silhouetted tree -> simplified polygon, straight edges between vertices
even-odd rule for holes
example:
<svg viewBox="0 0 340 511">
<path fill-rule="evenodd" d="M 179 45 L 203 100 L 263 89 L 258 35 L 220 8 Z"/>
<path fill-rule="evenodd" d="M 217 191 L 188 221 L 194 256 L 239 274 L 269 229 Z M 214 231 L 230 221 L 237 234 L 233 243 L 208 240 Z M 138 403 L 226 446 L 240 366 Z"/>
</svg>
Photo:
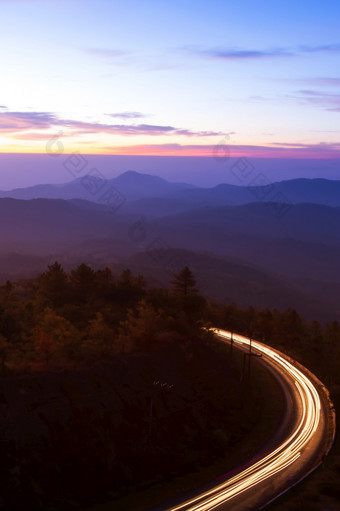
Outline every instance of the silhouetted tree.
<svg viewBox="0 0 340 511">
<path fill-rule="evenodd" d="M 142 299 L 145 294 L 145 281 L 143 277 L 139 275 L 136 278 L 129 269 L 125 269 L 119 276 L 117 283 L 117 294 L 118 302 L 126 306 L 130 306 L 138 302 Z"/>
<path fill-rule="evenodd" d="M 95 273 L 95 290 L 96 298 L 104 302 L 110 300 L 114 298 L 116 288 L 115 285 L 115 280 L 112 272 L 110 268 L 106 267 L 105 269 L 101 270 L 97 270 Z"/>
<path fill-rule="evenodd" d="M 2 372 L 4 371 L 5 367 L 5 363 L 7 360 L 11 350 L 11 346 L 10 344 L 4 336 L 0 334 L 0 352 L 1 368 Z"/>
<path fill-rule="evenodd" d="M 174 279 L 171 283 L 172 285 L 172 289 L 174 294 L 179 296 L 186 297 L 192 295 L 197 295 L 198 291 L 196 287 L 196 281 L 190 269 L 186 265 L 181 271 L 174 275 Z"/>
<path fill-rule="evenodd" d="M 92 268 L 82 262 L 76 269 L 71 272 L 71 279 L 73 294 L 74 298 L 77 303 L 85 303 L 89 301 L 92 296 L 93 298 L 96 277 L 95 272 Z"/>
<path fill-rule="evenodd" d="M 79 334 L 73 325 L 64 318 L 58 315 L 50 308 L 46 308 L 40 320 L 34 330 L 33 334 L 35 341 L 36 352 L 43 356 L 44 361 L 48 363 L 53 356 L 57 355 L 61 356 L 64 354 L 70 358 L 74 357 L 77 353 L 77 349 L 79 344 Z"/>
<path fill-rule="evenodd" d="M 122 346 L 128 347 L 128 351 L 134 347 L 141 348 L 153 345 L 158 337 L 162 324 L 160 315 L 156 312 L 152 306 L 148 304 L 143 299 L 139 304 L 136 310 L 129 309 L 126 321 L 121 322 L 119 340 Z"/>
<path fill-rule="evenodd" d="M 53 264 L 48 266 L 48 270 L 39 277 L 38 282 L 39 287 L 37 295 L 37 299 L 41 304 L 42 307 L 50 306 L 54 308 L 60 307 L 66 303 L 69 298 L 69 285 L 68 276 L 60 264 L 57 261 Z"/>
<path fill-rule="evenodd" d="M 268 343 L 272 339 L 273 325 L 273 315 L 271 311 L 267 309 L 260 311 L 256 314 L 253 325 L 254 329 L 253 335 L 255 339 Z"/>
<path fill-rule="evenodd" d="M 106 323 L 103 316 L 100 312 L 97 312 L 95 319 L 89 321 L 89 337 L 84 346 L 85 350 L 92 352 L 97 355 L 106 356 L 111 355 L 113 351 L 114 337 L 114 332 Z"/>
<path fill-rule="evenodd" d="M 16 302 L 9 299 L 6 304 L 0 305 L 0 333 L 10 342 L 17 342 L 21 337 L 23 325 L 22 322 L 23 318 L 22 309 L 22 304 Z"/>
<path fill-rule="evenodd" d="M 174 275 L 173 281 L 171 282 L 172 286 L 171 292 L 178 312 L 183 313 L 193 321 L 201 320 L 204 314 L 204 310 L 206 303 L 204 298 L 200 295 L 196 286 L 196 281 L 193 274 L 190 269 L 186 266 L 181 271 Z"/>
</svg>

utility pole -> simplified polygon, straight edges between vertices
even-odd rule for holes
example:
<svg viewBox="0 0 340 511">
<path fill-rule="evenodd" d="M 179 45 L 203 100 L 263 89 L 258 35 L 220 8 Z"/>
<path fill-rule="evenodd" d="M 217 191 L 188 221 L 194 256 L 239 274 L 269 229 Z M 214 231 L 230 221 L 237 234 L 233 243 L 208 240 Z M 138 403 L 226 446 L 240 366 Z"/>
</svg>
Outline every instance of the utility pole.
<svg viewBox="0 0 340 511">
<path fill-rule="evenodd" d="M 262 353 L 257 353 L 253 351 L 252 350 L 252 340 L 250 337 L 249 347 L 249 351 L 244 353 L 243 356 L 243 363 L 241 380 L 242 382 L 245 380 L 246 364 L 247 356 L 248 358 L 248 373 L 247 377 L 248 381 L 250 380 L 251 366 L 251 358 L 254 357 L 262 357 Z"/>
<path fill-rule="evenodd" d="M 243 355 L 243 362 L 242 371 L 241 382 L 243 382 L 245 378 L 245 373 L 246 359 L 247 355 L 245 352 Z"/>
<path fill-rule="evenodd" d="M 153 424 L 154 414 L 154 401 L 156 397 L 156 389 L 162 394 L 163 391 L 171 391 L 174 387 L 174 385 L 159 381 L 154 380 L 152 385 L 153 385 L 151 394 L 150 398 L 149 417 L 149 429 L 147 437 L 147 443 L 149 451 L 151 451 L 152 443 Z M 156 416 L 156 419 L 160 418 Z"/>
<path fill-rule="evenodd" d="M 151 397 L 150 403 L 150 407 L 149 424 L 149 438 L 151 439 L 152 428 L 153 414 L 153 397 Z"/>
<path fill-rule="evenodd" d="M 252 348 L 252 339 L 250 336 L 249 349 L 249 353 L 248 370 L 248 381 L 250 378 L 251 366 Z"/>
</svg>

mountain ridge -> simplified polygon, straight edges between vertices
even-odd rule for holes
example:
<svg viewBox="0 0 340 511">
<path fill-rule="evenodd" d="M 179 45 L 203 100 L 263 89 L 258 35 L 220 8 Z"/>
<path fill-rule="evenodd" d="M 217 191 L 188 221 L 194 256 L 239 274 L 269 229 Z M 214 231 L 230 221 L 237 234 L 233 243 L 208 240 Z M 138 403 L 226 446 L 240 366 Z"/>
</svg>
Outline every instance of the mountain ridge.
<svg viewBox="0 0 340 511">
<path fill-rule="evenodd" d="M 314 314 L 320 301 L 320 316 L 326 317 L 327 309 L 337 318 L 336 305 L 340 299 L 340 274 L 338 262 L 340 258 L 340 207 L 308 204 L 293 205 L 283 218 L 275 217 L 271 204 L 258 202 L 237 206 L 220 206 L 189 210 L 185 213 L 151 219 L 125 213 L 113 214 L 105 205 L 79 199 L 66 200 L 58 199 L 38 199 L 26 200 L 3 198 L 0 202 L 0 214 L 4 220 L 0 225 L 0 276 L 3 281 L 15 274 L 23 276 L 59 258 L 67 262 L 90 262 L 96 265 L 117 265 L 139 267 L 152 280 L 158 272 L 161 278 L 171 280 L 171 274 L 192 263 L 198 283 L 205 280 L 213 283 L 209 296 L 223 298 L 222 294 L 226 288 L 225 297 L 230 299 L 233 294 L 241 299 L 241 290 L 247 290 L 244 300 L 269 306 L 271 302 L 283 306 L 298 305 L 300 299 L 308 299 L 308 307 L 301 304 L 301 309 Z M 205 258 L 196 256 L 200 251 L 208 254 Z M 143 261 L 139 260 L 137 254 L 143 254 Z M 214 275 L 220 263 L 222 269 Z M 284 290 L 285 300 L 279 299 Z M 232 258 L 239 259 L 234 264 Z"/>
<path fill-rule="evenodd" d="M 256 201 L 274 201 L 279 199 L 290 204 L 308 203 L 319 204 L 335 207 L 340 205 L 340 180 L 331 180 L 323 178 L 316 178 L 312 179 L 300 178 L 270 183 L 263 186 L 247 185 L 242 186 L 222 183 L 210 188 L 202 188 L 188 183 L 170 182 L 158 176 L 140 173 L 130 170 L 112 179 L 105 180 L 99 173 L 95 172 L 77 178 L 69 182 L 57 185 L 47 184 L 41 184 L 25 188 L 18 188 L 7 191 L 0 191 L 0 198 L 8 197 L 26 200 L 38 198 L 63 199 L 81 199 L 100 203 L 102 195 L 108 190 L 114 188 L 122 197 L 123 201 L 133 205 L 129 209 L 134 212 L 139 206 L 146 208 L 152 216 L 157 216 L 157 199 L 162 198 L 168 200 L 168 211 L 179 211 L 199 205 L 239 205 L 246 204 Z M 144 201 L 142 205 L 137 201 Z"/>
</svg>

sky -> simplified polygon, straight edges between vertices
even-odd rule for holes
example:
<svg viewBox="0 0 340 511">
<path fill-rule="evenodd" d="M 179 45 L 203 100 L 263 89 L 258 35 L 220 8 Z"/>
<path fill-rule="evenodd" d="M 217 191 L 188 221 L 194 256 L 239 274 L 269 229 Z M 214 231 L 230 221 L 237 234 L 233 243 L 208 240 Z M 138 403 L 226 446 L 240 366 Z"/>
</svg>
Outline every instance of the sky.
<svg viewBox="0 0 340 511">
<path fill-rule="evenodd" d="M 334 159 L 340 156 L 340 0 L 321 1 L 217 0 L 206 1 L 176 0 L 163 2 L 153 0 L 0 0 L 1 25 L 0 44 L 0 63 L 2 74 L 0 93 L 0 153 L 80 154 L 119 155 L 202 156 L 212 159 L 226 156 L 254 158 Z M 3 166 L 0 154 L 0 173 Z"/>
</svg>

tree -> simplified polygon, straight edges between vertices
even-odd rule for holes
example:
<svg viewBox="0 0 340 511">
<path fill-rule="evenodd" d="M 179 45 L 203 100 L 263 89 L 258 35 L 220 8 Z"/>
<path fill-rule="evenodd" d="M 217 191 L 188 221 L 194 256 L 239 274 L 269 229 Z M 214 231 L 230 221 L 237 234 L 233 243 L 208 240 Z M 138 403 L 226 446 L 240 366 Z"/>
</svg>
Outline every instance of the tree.
<svg viewBox="0 0 340 511">
<path fill-rule="evenodd" d="M 325 330 L 323 343 L 324 363 L 324 378 L 326 382 L 330 385 L 335 383 L 339 384 L 339 377 L 340 355 L 340 325 L 336 320 L 326 326 Z"/>
<path fill-rule="evenodd" d="M 284 341 L 286 346 L 295 350 L 300 348 L 304 332 L 303 324 L 302 319 L 298 313 L 293 308 L 289 308 L 281 314 L 278 322 L 277 329 L 281 342 Z"/>
<path fill-rule="evenodd" d="M 131 309 L 128 313 L 127 319 L 120 324 L 120 331 L 119 340 L 123 347 L 124 352 L 126 348 L 129 352 L 132 347 L 142 348 L 153 345 L 158 340 L 159 330 L 161 327 L 161 318 L 160 316 L 151 305 L 147 304 L 144 300 L 142 300 L 135 311 Z"/>
<path fill-rule="evenodd" d="M 120 275 L 117 284 L 117 295 L 119 303 L 121 304 L 130 306 L 140 301 L 145 294 L 145 282 L 143 277 L 139 275 L 136 278 L 129 269 L 125 269 Z"/>
<path fill-rule="evenodd" d="M 47 364 L 49 364 L 51 358 L 55 351 L 55 347 L 52 339 L 45 331 L 41 330 L 39 333 L 35 343 L 35 350 L 37 354 L 39 359 L 40 359 Z"/>
<path fill-rule="evenodd" d="M 199 294 L 196 288 L 196 281 L 190 269 L 186 265 L 180 272 L 174 275 L 174 280 L 171 282 L 172 286 L 173 293 L 178 296 L 185 297 Z"/>
<path fill-rule="evenodd" d="M 105 269 L 96 271 L 95 274 L 96 294 L 97 298 L 105 302 L 110 300 L 114 297 L 115 287 L 115 283 L 114 279 L 113 274 L 110 268 L 106 267 Z"/>
<path fill-rule="evenodd" d="M 5 367 L 5 363 L 7 360 L 11 350 L 11 346 L 10 344 L 4 336 L 0 334 L 0 352 L 1 368 L 2 372 L 4 371 Z"/>
<path fill-rule="evenodd" d="M 269 309 L 265 309 L 257 312 L 254 322 L 254 330 L 253 334 L 256 339 L 262 341 L 266 343 L 274 341 L 272 337 L 273 327 L 273 314 Z"/>
<path fill-rule="evenodd" d="M 39 277 L 38 302 L 40 296 L 43 307 L 49 306 L 56 308 L 60 307 L 66 303 L 69 297 L 69 283 L 67 275 L 60 264 L 56 261 L 53 265 L 49 265 L 48 270 Z"/>
<path fill-rule="evenodd" d="M 181 311 L 186 317 L 188 320 L 189 316 L 193 320 L 201 319 L 203 314 L 206 303 L 205 299 L 198 292 L 196 285 L 196 281 L 190 269 L 186 265 L 179 273 L 175 274 L 172 283 L 172 294 L 174 298 L 176 309 Z"/>
<path fill-rule="evenodd" d="M 74 296 L 77 303 L 87 303 L 94 294 L 96 276 L 94 270 L 86 264 L 82 263 L 76 269 L 71 272 L 71 281 L 73 289 Z"/>
<path fill-rule="evenodd" d="M 113 330 L 107 325 L 105 321 L 102 313 L 97 312 L 95 319 L 91 320 L 89 323 L 89 338 L 87 342 L 85 342 L 85 350 L 95 351 L 93 353 L 98 353 L 105 356 L 111 355 L 113 346 L 114 336 Z"/>
<path fill-rule="evenodd" d="M 0 333 L 10 342 L 17 342 L 21 338 L 23 327 L 23 308 L 21 303 L 14 298 L 7 300 L 4 304 L 0 304 Z"/>
<path fill-rule="evenodd" d="M 35 342 L 35 348 L 38 355 L 42 357 L 45 362 L 48 364 L 52 357 L 63 354 L 70 358 L 74 358 L 77 354 L 79 348 L 80 338 L 79 333 L 75 327 L 66 319 L 58 315 L 50 308 L 46 308 L 40 321 L 33 331 L 33 335 Z"/>
</svg>

